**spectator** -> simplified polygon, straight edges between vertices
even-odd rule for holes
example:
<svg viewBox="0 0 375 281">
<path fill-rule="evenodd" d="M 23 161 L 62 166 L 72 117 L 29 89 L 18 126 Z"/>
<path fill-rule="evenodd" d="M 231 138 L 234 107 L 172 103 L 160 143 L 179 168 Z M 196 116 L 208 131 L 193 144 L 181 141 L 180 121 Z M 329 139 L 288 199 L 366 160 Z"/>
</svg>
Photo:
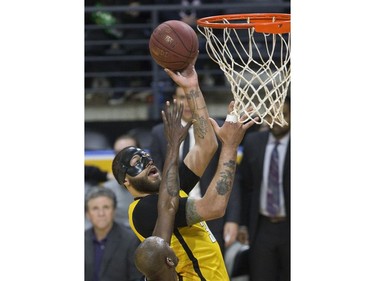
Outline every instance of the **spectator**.
<svg viewBox="0 0 375 281">
<path fill-rule="evenodd" d="M 90 191 L 92 187 L 100 185 L 111 178 L 112 174 L 107 172 L 103 170 L 99 167 L 92 165 L 85 164 L 84 169 L 85 169 L 84 180 L 84 193 L 86 194 Z M 87 129 L 86 128 L 84 137 L 85 145 L 85 151 L 110 150 L 110 143 L 106 135 L 98 131 Z M 85 230 L 92 226 L 88 218 L 85 215 Z"/>
<path fill-rule="evenodd" d="M 250 281 L 290 281 L 290 174 L 290 98 L 287 96 L 283 109 L 284 118 L 289 124 L 283 127 L 275 125 L 271 129 L 248 134 L 245 138 L 243 144 L 243 157 L 238 170 L 240 184 L 242 193 L 242 223 L 248 227 L 242 242 L 250 244 L 249 259 Z M 276 158 L 276 165 L 271 164 L 273 159 L 272 155 L 278 151 L 278 158 Z M 276 187 L 273 191 L 270 187 Z"/>
<path fill-rule="evenodd" d="M 129 134 L 124 134 L 117 137 L 114 143 L 113 148 L 115 154 L 116 154 L 121 150 L 127 146 L 135 146 L 140 147 L 140 143 L 136 136 L 132 135 L 134 134 L 127 133 Z"/>
<path fill-rule="evenodd" d="M 225 216 L 221 218 L 206 222 L 219 244 L 223 254 L 225 253 L 225 248 L 228 247 L 235 242 L 238 232 L 238 225 L 240 221 L 240 210 L 239 206 L 240 202 L 240 197 L 239 190 L 236 186 L 232 191 Z M 166 156 L 167 144 L 164 133 L 164 124 L 162 123 L 153 127 L 151 132 L 152 138 L 150 153 L 156 166 L 161 170 L 167 157 Z M 220 153 L 220 144 L 219 148 L 216 152 L 213 158 L 206 169 L 199 182 L 189 194 L 189 196 L 199 198 L 204 195 L 216 171 Z M 183 125 L 192 120 L 192 112 L 189 107 L 183 88 L 177 86 L 173 98 L 180 102 L 184 102 L 184 110 L 181 122 Z M 188 135 L 190 137 L 181 144 L 179 157 L 182 162 L 187 153 L 194 145 L 194 140 L 193 127 L 190 127 Z"/>
<path fill-rule="evenodd" d="M 131 235 L 131 232 L 115 222 L 114 218 L 116 210 L 116 198 L 114 193 L 110 190 L 100 187 L 94 187 L 87 194 L 85 200 L 85 210 L 86 214 L 93 226 L 85 231 L 85 281 L 138 281 L 142 276 L 135 266 L 134 261 L 134 252 L 139 244 L 135 237 Z"/>
</svg>

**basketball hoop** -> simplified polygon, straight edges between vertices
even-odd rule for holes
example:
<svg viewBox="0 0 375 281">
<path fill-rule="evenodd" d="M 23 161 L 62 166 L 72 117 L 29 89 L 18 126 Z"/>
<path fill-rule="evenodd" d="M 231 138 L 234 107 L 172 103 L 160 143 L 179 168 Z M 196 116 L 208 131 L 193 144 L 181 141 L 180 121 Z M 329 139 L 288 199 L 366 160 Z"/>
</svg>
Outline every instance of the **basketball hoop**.
<svg viewBox="0 0 375 281">
<path fill-rule="evenodd" d="M 272 128 L 275 123 L 281 126 L 287 125 L 283 115 L 283 105 L 288 92 L 291 77 L 290 72 L 290 14 L 265 13 L 261 14 L 239 14 L 221 15 L 202 18 L 197 20 L 197 28 L 206 38 L 206 49 L 209 56 L 220 68 L 224 73 L 230 85 L 235 102 L 232 114 L 236 115 L 239 121 L 241 115 L 247 115 L 244 121 L 253 120 L 258 124 L 265 122 Z M 246 110 L 250 107 L 254 108 L 251 114 Z M 258 121 L 253 119 L 258 116 Z"/>
</svg>

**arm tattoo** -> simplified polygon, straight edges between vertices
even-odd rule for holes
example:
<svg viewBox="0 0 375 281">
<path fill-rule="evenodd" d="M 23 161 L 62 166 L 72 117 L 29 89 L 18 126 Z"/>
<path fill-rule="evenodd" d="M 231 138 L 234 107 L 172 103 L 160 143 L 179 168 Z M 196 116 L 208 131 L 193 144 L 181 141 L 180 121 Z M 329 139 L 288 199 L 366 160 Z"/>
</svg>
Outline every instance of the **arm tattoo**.
<svg viewBox="0 0 375 281">
<path fill-rule="evenodd" d="M 186 216 L 187 224 L 190 225 L 194 224 L 195 223 L 203 221 L 203 218 L 197 213 L 196 209 L 195 200 L 190 198 L 187 199 L 186 208 Z"/>
<path fill-rule="evenodd" d="M 208 124 L 207 119 L 201 116 L 199 116 L 197 111 L 201 109 L 205 109 L 207 107 L 205 106 L 198 108 L 197 102 L 197 98 L 201 97 L 200 96 L 200 91 L 191 90 L 187 96 L 187 99 L 193 101 L 193 106 L 191 109 L 193 116 L 193 118 L 197 120 L 196 124 L 194 127 L 194 131 L 199 138 L 203 139 L 205 136 L 208 130 Z"/>
<path fill-rule="evenodd" d="M 223 164 L 223 165 L 228 168 L 224 171 L 220 173 L 220 177 L 217 183 L 216 188 L 218 194 L 221 195 L 226 195 L 231 189 L 233 180 L 235 165 L 236 165 L 235 161 L 231 160 L 228 162 Z"/>
<path fill-rule="evenodd" d="M 167 187 L 167 191 L 170 196 L 174 197 L 178 195 L 179 183 L 179 179 L 177 175 L 176 174 L 176 169 L 174 169 L 171 167 L 170 166 L 166 173 L 167 181 L 166 183 Z M 173 169 L 170 169 L 171 168 Z"/>
<path fill-rule="evenodd" d="M 192 112 L 194 112 L 199 109 L 197 105 L 197 98 L 199 98 L 200 91 L 191 90 L 187 95 L 187 99 L 189 100 L 193 100 L 193 106 L 194 107 L 190 108 Z M 190 103 L 189 104 L 190 106 Z"/>
<path fill-rule="evenodd" d="M 208 124 L 206 119 L 202 117 L 198 116 L 194 118 L 197 120 L 196 125 L 198 126 L 194 126 L 194 131 L 197 136 L 203 140 L 208 130 Z"/>
</svg>

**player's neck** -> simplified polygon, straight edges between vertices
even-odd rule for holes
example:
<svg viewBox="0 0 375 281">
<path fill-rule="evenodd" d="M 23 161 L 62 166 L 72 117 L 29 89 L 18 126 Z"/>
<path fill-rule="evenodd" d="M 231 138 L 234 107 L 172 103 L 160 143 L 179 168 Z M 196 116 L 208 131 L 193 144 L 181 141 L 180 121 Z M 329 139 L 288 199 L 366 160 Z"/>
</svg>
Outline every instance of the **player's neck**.
<svg viewBox="0 0 375 281">
<path fill-rule="evenodd" d="M 145 281 L 178 281 L 180 280 L 176 271 L 175 272 L 175 267 L 166 267 L 162 268 L 155 278 L 149 279 L 148 280 L 145 276 Z"/>
<path fill-rule="evenodd" d="M 147 279 L 145 276 L 144 280 L 147 281 L 179 281 L 179 278 L 177 274 L 172 275 L 167 277 L 165 277 L 167 276 L 155 279 Z"/>
<path fill-rule="evenodd" d="M 138 198 L 147 196 L 148 195 L 153 194 L 151 193 L 147 193 L 141 192 L 132 187 L 133 186 L 128 186 L 128 190 L 134 198 Z"/>
</svg>

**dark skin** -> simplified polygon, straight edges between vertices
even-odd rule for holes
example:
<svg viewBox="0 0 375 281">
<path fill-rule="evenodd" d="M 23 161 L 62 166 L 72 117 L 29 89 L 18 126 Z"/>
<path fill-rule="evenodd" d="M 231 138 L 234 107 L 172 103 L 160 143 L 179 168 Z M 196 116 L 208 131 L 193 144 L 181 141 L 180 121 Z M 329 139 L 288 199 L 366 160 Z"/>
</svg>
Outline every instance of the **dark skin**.
<svg viewBox="0 0 375 281">
<path fill-rule="evenodd" d="M 149 237 L 143 241 L 136 251 L 135 256 L 136 265 L 149 281 L 174 281 L 179 279 L 175 270 L 178 260 L 174 252 L 169 246 L 174 226 L 175 215 L 179 206 L 179 192 L 180 188 L 178 171 L 179 151 L 180 145 L 187 135 L 190 127 L 193 121 L 191 121 L 185 126 L 181 126 L 181 119 L 184 107 L 182 102 L 179 106 L 174 99 L 173 109 L 168 101 L 166 104 L 166 110 L 162 112 L 162 117 L 164 124 L 164 132 L 168 143 L 165 163 L 163 169 L 162 179 L 159 190 L 158 199 L 158 216 L 155 227 L 153 232 L 153 236 Z M 153 257 L 151 259 L 149 253 L 152 253 Z"/>
</svg>

